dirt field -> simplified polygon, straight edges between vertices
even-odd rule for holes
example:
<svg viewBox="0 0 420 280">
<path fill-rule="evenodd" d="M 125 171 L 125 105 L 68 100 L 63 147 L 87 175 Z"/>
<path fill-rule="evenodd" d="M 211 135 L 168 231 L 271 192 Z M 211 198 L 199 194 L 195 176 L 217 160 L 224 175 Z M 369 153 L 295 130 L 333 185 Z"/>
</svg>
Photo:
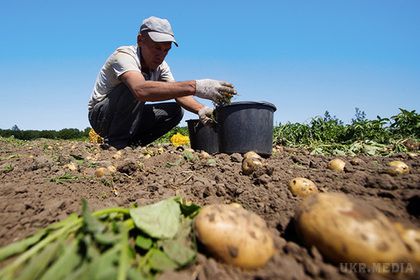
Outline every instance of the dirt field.
<svg viewBox="0 0 420 280">
<path fill-rule="evenodd" d="M 324 260 L 316 249 L 307 249 L 298 240 L 291 224 L 295 209 L 301 200 L 293 196 L 287 188 L 288 181 L 295 177 L 305 177 L 315 182 L 321 191 L 345 193 L 377 208 L 392 220 L 420 228 L 420 156 L 410 158 L 404 154 L 388 157 L 373 157 L 343 158 L 346 162 L 345 172 L 339 173 L 326 169 L 327 162 L 333 157 L 313 156 L 303 150 L 280 148 L 265 162 L 274 169 L 272 175 L 246 176 L 241 173 L 241 154 L 221 154 L 214 156 L 215 162 L 197 158 L 191 161 L 182 158 L 182 152 L 169 145 L 134 149 L 128 148 L 118 152 L 114 149 L 102 150 L 99 145 L 82 142 L 43 140 L 23 142 L 1 140 L 0 145 L 0 247 L 34 233 L 37 229 L 64 218 L 71 213 L 80 211 L 82 198 L 86 198 L 92 210 L 117 206 L 128 207 L 134 203 L 141 205 L 152 203 L 174 195 L 179 195 L 200 204 L 239 202 L 245 208 L 253 211 L 264 218 L 275 236 L 277 253 L 264 268 L 254 271 L 245 271 L 225 265 L 204 254 L 199 254 L 196 264 L 182 271 L 163 274 L 161 279 L 356 279 L 381 279 L 385 278 L 420 279 L 419 268 L 414 266 L 414 272 L 388 276 L 364 273 L 357 274 Z M 387 162 L 398 159 L 405 161 L 411 168 L 410 174 L 393 177 L 382 172 Z M 112 165 L 118 169 L 115 173 L 99 178 L 93 174 L 98 167 L 107 167 Z"/>
</svg>

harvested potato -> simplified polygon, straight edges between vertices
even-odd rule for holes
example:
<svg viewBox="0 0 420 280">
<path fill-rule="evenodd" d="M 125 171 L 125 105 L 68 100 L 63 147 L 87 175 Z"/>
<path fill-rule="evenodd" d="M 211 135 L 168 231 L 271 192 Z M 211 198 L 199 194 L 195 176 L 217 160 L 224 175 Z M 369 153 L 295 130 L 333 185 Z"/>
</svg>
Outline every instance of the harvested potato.
<svg viewBox="0 0 420 280">
<path fill-rule="evenodd" d="M 72 171 L 77 171 L 78 169 L 77 163 L 76 165 L 74 162 L 72 162 L 67 164 L 66 163 L 65 167 Z"/>
<path fill-rule="evenodd" d="M 111 165 L 107 167 L 107 169 L 111 174 L 116 172 L 117 170 L 115 166 Z"/>
<path fill-rule="evenodd" d="M 343 171 L 345 166 L 345 162 L 342 160 L 337 158 L 330 161 L 329 162 L 327 166 L 327 168 L 334 171 L 341 172 Z"/>
<path fill-rule="evenodd" d="M 207 159 L 211 158 L 210 154 L 205 151 L 201 151 L 199 155 L 199 157 L 203 159 Z"/>
<path fill-rule="evenodd" d="M 420 264 L 420 229 L 408 228 L 399 223 L 394 223 L 394 225 L 400 235 L 401 238 L 408 248 L 413 260 L 418 263 Z"/>
<path fill-rule="evenodd" d="M 245 153 L 243 157 L 245 158 L 258 159 L 262 159 L 260 155 L 259 156 L 256 152 L 252 151 L 248 151 L 250 152 Z"/>
<path fill-rule="evenodd" d="M 243 157 L 242 164 L 242 170 L 243 174 L 248 175 L 252 174 L 254 172 L 263 167 L 262 157 L 257 154 L 257 153 L 253 151 L 248 151 L 250 152 L 245 153 Z"/>
<path fill-rule="evenodd" d="M 356 157 L 354 159 L 353 157 L 350 161 L 351 164 L 354 165 L 360 165 L 364 163 L 365 162 L 361 159 Z"/>
<path fill-rule="evenodd" d="M 308 179 L 300 177 L 298 177 L 289 181 L 289 188 L 293 195 L 303 197 L 305 197 L 311 194 L 316 193 L 318 192 L 318 188 L 316 187 L 315 183 Z"/>
<path fill-rule="evenodd" d="M 244 158 L 242 162 L 242 170 L 243 174 L 248 175 L 252 174 L 254 172 L 263 167 L 263 164 L 261 160 L 256 158 Z"/>
<path fill-rule="evenodd" d="M 295 214 L 296 230 L 306 245 L 311 246 L 315 246 L 324 256 L 334 262 L 368 263 L 369 264 L 383 262 L 394 262 L 403 261 L 409 259 L 409 253 L 393 224 L 379 211 L 367 204 L 352 199 L 344 194 L 332 193 L 320 193 L 308 197 L 304 200 Z"/>
<path fill-rule="evenodd" d="M 264 220 L 257 215 L 244 209 L 238 204 L 232 204 L 228 205 L 224 204 L 204 206 L 195 219 L 194 226 L 196 234 L 201 243 L 216 257 L 229 264 L 232 264 L 244 268 L 252 269 L 264 266 L 274 253 L 274 243 L 269 230 Z"/>
<path fill-rule="evenodd" d="M 100 167 L 96 169 L 95 172 L 95 176 L 99 178 L 100 177 L 102 177 L 108 174 L 109 172 L 110 171 L 106 168 L 104 167 Z"/>
<path fill-rule="evenodd" d="M 410 170 L 408 166 L 408 165 L 401 161 L 392 161 L 388 163 L 388 167 L 386 170 L 387 173 L 391 175 L 408 174 Z"/>
<path fill-rule="evenodd" d="M 123 156 L 123 152 L 120 150 L 116 152 L 112 157 L 114 159 L 121 159 Z"/>
</svg>

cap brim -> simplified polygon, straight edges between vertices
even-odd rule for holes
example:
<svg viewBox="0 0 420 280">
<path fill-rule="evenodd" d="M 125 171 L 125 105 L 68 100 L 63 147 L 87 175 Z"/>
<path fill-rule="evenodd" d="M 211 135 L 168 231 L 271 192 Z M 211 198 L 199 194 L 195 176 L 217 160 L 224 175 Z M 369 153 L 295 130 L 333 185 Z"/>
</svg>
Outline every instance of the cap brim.
<svg viewBox="0 0 420 280">
<path fill-rule="evenodd" d="M 151 31 L 153 32 L 148 32 L 148 34 L 153 41 L 156 42 L 173 42 L 178 48 L 178 44 L 175 39 L 172 35 L 163 33 L 155 32 Z"/>
</svg>

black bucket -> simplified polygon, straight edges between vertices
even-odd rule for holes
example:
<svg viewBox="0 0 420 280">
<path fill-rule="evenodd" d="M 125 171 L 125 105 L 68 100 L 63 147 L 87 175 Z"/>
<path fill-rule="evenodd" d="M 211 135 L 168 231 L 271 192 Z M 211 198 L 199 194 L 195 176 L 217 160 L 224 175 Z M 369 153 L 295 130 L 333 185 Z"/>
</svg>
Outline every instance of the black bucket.
<svg viewBox="0 0 420 280">
<path fill-rule="evenodd" d="M 273 130 L 273 113 L 277 110 L 273 104 L 266 102 L 244 102 L 235 102 L 225 106 L 218 107 L 215 113 L 218 125 L 219 143 L 219 151 L 223 153 L 245 153 L 249 151 L 254 151 L 260 155 L 269 156 L 272 152 Z"/>
<path fill-rule="evenodd" d="M 210 154 L 214 154 L 219 152 L 218 135 L 217 130 L 215 126 L 205 126 L 197 119 L 186 120 L 188 126 L 191 148 L 195 150 L 200 150 L 205 151 Z"/>
</svg>

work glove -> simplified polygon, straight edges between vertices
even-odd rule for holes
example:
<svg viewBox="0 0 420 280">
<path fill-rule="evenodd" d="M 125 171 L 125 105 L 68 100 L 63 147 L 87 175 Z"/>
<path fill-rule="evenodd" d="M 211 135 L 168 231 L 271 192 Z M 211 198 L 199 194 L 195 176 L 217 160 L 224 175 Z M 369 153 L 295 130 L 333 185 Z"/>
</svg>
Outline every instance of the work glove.
<svg viewBox="0 0 420 280">
<path fill-rule="evenodd" d="M 198 112 L 200 122 L 204 125 L 209 125 L 213 123 L 213 109 L 206 106 L 203 106 Z"/>
<path fill-rule="evenodd" d="M 213 101 L 214 103 L 219 104 L 223 103 L 227 96 L 231 96 L 236 94 L 236 90 L 235 90 L 233 85 L 229 83 L 222 81 L 215 80 L 209 79 L 202 79 L 200 80 L 196 80 L 196 96 L 204 99 L 208 99 Z"/>
</svg>

